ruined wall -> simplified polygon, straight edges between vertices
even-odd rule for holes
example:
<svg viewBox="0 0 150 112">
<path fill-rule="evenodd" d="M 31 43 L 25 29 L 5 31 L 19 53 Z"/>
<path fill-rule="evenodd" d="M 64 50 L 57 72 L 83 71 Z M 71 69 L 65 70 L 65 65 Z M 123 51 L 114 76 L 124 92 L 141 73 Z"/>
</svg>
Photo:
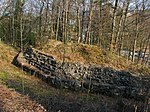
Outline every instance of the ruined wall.
<svg viewBox="0 0 150 112">
<path fill-rule="evenodd" d="M 39 51 L 31 47 L 24 52 L 24 53 L 22 57 L 19 55 L 15 57 L 13 63 L 19 67 L 21 67 L 22 66 L 24 70 L 36 75 L 41 78 L 45 81 L 53 86 L 71 89 L 71 90 L 82 91 L 89 91 L 95 93 L 100 93 L 112 96 L 117 96 L 130 98 L 134 98 L 138 100 L 144 100 L 149 94 L 150 83 L 150 79 L 148 78 L 143 79 L 142 77 L 136 77 L 131 74 L 131 73 L 123 71 L 119 71 L 109 68 L 103 67 L 96 65 L 85 65 L 78 63 L 71 63 L 67 62 L 62 64 L 63 63 L 58 63 L 53 57 Z"/>
</svg>

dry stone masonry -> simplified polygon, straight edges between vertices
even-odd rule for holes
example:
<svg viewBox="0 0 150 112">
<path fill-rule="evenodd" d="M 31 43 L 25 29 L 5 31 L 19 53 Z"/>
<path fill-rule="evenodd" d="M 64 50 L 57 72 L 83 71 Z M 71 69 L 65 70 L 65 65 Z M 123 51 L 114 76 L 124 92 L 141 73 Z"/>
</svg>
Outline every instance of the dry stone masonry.
<svg viewBox="0 0 150 112">
<path fill-rule="evenodd" d="M 14 64 L 19 67 L 26 71 L 32 73 L 30 74 L 34 74 L 53 86 L 57 87 L 66 88 L 77 91 L 89 91 L 92 93 L 99 93 L 112 96 L 117 96 L 129 98 L 133 98 L 137 100 L 145 100 L 145 98 L 150 97 L 149 95 L 150 91 L 150 78 L 145 78 L 140 76 L 136 76 L 128 72 L 124 71 L 120 71 L 112 69 L 113 68 L 102 67 L 98 65 L 85 65 L 78 63 L 72 63 L 68 62 L 62 63 L 56 62 L 56 60 L 51 56 L 47 54 L 41 52 L 29 46 L 23 54 L 22 53 L 18 53 L 18 55 L 14 58 L 13 63 Z"/>
</svg>

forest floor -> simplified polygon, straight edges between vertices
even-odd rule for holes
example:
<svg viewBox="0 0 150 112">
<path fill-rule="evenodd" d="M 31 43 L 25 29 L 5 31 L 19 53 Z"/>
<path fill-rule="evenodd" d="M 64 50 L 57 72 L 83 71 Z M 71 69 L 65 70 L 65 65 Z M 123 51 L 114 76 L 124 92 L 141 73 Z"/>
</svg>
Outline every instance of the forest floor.
<svg viewBox="0 0 150 112">
<path fill-rule="evenodd" d="M 45 112 L 45 110 L 43 106 L 34 100 L 31 100 L 27 94 L 21 94 L 26 91 L 25 90 L 21 92 L 18 91 L 24 90 L 22 88 L 22 84 L 23 80 L 26 81 L 22 78 L 25 78 L 27 81 L 27 77 L 30 78 L 27 76 L 26 78 L 25 73 L 24 73 L 12 65 L 11 62 L 13 58 L 16 54 L 17 52 L 11 47 L 6 45 L 1 42 L 0 43 L 0 79 L 0 112 Z M 27 88 L 23 88 L 25 89 Z"/>
<path fill-rule="evenodd" d="M 0 43 L 0 96 L 0 112 L 16 112 L 14 111 L 23 112 L 42 112 L 44 111 L 43 107 L 49 112 L 107 112 L 135 112 L 135 110 L 137 110 L 136 112 L 142 112 L 144 108 L 144 102 L 136 101 L 133 99 L 127 99 L 120 97 L 112 97 L 99 94 L 90 94 L 78 92 L 75 92 L 64 89 L 57 89 L 47 84 L 34 76 L 30 75 L 11 64 L 12 61 L 14 57 L 17 53 L 18 52 L 11 47 L 1 42 Z M 79 61 L 77 56 L 77 60 L 73 60 L 75 61 Z M 54 52 L 50 52 L 51 55 Z M 57 58 L 57 55 L 55 55 L 55 58 Z M 97 52 L 99 51 L 95 51 L 95 53 Z M 70 59 L 71 61 L 71 58 L 67 58 Z M 83 52 L 85 52 L 84 49 Z M 81 58 L 84 60 L 82 57 Z"/>
</svg>

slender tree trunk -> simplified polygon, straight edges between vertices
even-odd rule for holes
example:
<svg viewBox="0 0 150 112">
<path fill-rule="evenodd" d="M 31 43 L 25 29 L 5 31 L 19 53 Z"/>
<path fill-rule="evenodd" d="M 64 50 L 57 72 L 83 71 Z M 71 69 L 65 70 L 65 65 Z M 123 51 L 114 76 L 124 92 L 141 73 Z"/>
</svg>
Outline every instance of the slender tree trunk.
<svg viewBox="0 0 150 112">
<path fill-rule="evenodd" d="M 44 7 L 44 2 L 42 2 L 42 7 L 40 8 L 40 12 L 39 17 L 40 15 L 39 20 L 39 31 L 38 34 L 39 32 L 39 37 L 41 41 L 42 33 L 42 14 Z"/>
<path fill-rule="evenodd" d="M 87 33 L 86 42 L 87 44 L 91 44 L 91 27 L 92 21 L 93 7 L 93 0 L 90 0 L 90 8 L 89 21 L 87 29 Z"/>
<path fill-rule="evenodd" d="M 138 53 L 138 57 L 137 62 L 143 61 L 141 59 L 141 58 L 143 50 L 144 44 L 143 38 L 140 43 L 140 48 Z"/>
<path fill-rule="evenodd" d="M 82 15 L 82 19 L 81 32 L 81 40 L 83 43 L 83 39 L 85 42 L 85 28 L 84 30 L 85 24 L 85 0 L 82 1 L 83 7 Z"/>
<path fill-rule="evenodd" d="M 78 43 L 82 42 L 81 41 L 81 27 L 80 14 L 80 8 L 79 4 L 75 4 L 77 5 L 77 15 L 78 27 L 78 31 L 77 35 L 78 39 Z M 76 2 L 77 2 L 77 1 L 76 0 Z"/>
<path fill-rule="evenodd" d="M 139 25 L 138 20 L 139 22 L 139 18 L 138 15 L 139 17 L 138 12 L 138 6 L 136 4 L 136 32 L 133 44 L 132 56 L 132 60 L 134 63 L 135 59 L 135 52 L 137 44 L 137 40 L 139 36 Z"/>
<path fill-rule="evenodd" d="M 113 52 L 114 50 L 115 41 L 116 35 L 116 24 L 117 14 L 118 0 L 115 0 L 115 7 L 113 13 L 113 18 L 112 29 L 112 33 L 110 47 L 110 51 Z"/>
<path fill-rule="evenodd" d="M 66 43 L 67 39 L 68 39 L 67 34 L 68 20 L 68 15 L 69 5 L 69 1 L 67 0 L 66 2 L 65 15 L 65 29 L 64 34 L 65 32 L 64 39 L 64 43 Z"/>
<path fill-rule="evenodd" d="M 98 46 L 102 47 L 102 42 L 103 38 L 102 40 L 103 36 L 102 38 L 103 34 L 103 28 L 102 15 L 102 1 L 100 1 L 99 6 L 99 35 L 98 42 Z"/>
<path fill-rule="evenodd" d="M 147 45 L 143 47 L 145 47 L 144 52 L 143 58 L 142 61 L 145 62 L 146 65 L 146 59 L 145 59 L 148 47 L 150 50 L 150 35 L 149 33 L 148 39 L 146 44 Z M 149 59 L 148 55 L 149 56 L 148 54 L 147 59 Z"/>
<path fill-rule="evenodd" d="M 12 20 L 12 37 L 13 41 L 12 39 L 12 45 L 16 44 L 15 43 L 15 27 L 14 29 L 15 25 L 15 17 L 13 15 Z"/>
<path fill-rule="evenodd" d="M 132 61 L 135 62 L 135 53 L 137 44 L 138 32 L 138 27 L 137 30 L 135 38 L 133 43 L 132 56 Z"/>
<path fill-rule="evenodd" d="M 115 46 L 116 52 L 117 50 L 120 56 L 120 53 L 122 49 L 123 45 L 122 46 L 123 42 L 124 32 L 126 22 L 126 18 L 129 4 L 130 4 L 130 0 L 127 0 L 127 3 L 125 3 L 123 11 L 123 14 L 120 20 L 119 28 L 116 39 Z M 120 40 L 119 42 L 117 41 Z M 117 45 L 118 45 L 118 46 L 117 47 Z"/>
<path fill-rule="evenodd" d="M 22 16 L 20 19 L 20 39 L 21 45 L 20 43 L 21 48 L 20 46 L 20 51 L 23 52 L 23 29 L 22 20 Z"/>
<path fill-rule="evenodd" d="M 49 7 L 48 3 L 49 5 L 49 0 L 47 0 L 46 3 L 46 7 L 45 18 L 44 29 L 44 33 L 48 32 L 47 31 L 48 21 L 48 15 Z"/>
<path fill-rule="evenodd" d="M 60 8 L 61 9 L 59 5 L 58 8 L 59 6 L 58 12 L 57 23 L 56 36 L 56 40 L 58 40 L 59 27 L 60 25 L 59 26 L 60 20 L 60 12 L 61 14 L 60 10 L 61 12 Z"/>
</svg>

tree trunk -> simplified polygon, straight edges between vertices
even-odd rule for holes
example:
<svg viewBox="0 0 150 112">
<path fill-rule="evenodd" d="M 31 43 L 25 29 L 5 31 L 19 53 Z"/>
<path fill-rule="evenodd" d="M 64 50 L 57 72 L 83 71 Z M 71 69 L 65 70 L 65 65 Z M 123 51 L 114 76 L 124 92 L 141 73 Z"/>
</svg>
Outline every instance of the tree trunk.
<svg viewBox="0 0 150 112">
<path fill-rule="evenodd" d="M 42 7 L 40 8 L 40 12 L 39 17 L 40 15 L 39 20 L 39 33 L 38 31 L 39 35 L 39 39 L 41 40 L 42 34 L 42 14 L 44 7 L 44 2 L 42 2 Z"/>
<path fill-rule="evenodd" d="M 93 0 L 90 0 L 90 8 L 89 21 L 87 29 L 87 33 L 86 42 L 87 44 L 91 44 L 91 26 L 92 20 L 93 6 Z"/>
<path fill-rule="evenodd" d="M 81 32 L 81 40 L 83 43 L 83 39 L 85 42 L 85 28 L 84 30 L 85 24 L 85 0 L 82 1 L 83 6 L 82 15 L 82 19 Z"/>
<path fill-rule="evenodd" d="M 112 33 L 110 47 L 110 51 L 113 52 L 114 50 L 115 41 L 116 35 L 116 24 L 117 14 L 118 0 L 115 0 L 115 5 L 113 13 L 113 18 L 112 29 Z"/>
<path fill-rule="evenodd" d="M 65 29 L 64 33 L 65 31 L 64 39 L 64 43 L 66 43 L 67 39 L 68 39 L 67 34 L 68 20 L 68 15 L 69 5 L 69 1 L 67 0 L 66 2 L 65 15 Z"/>
<path fill-rule="evenodd" d="M 102 15 L 102 1 L 100 1 L 99 6 L 99 35 L 98 42 L 98 46 L 102 47 L 102 42 L 103 38 L 102 40 L 103 36 L 102 38 L 103 34 L 103 28 Z"/>
<path fill-rule="evenodd" d="M 78 27 L 77 38 L 78 36 L 78 43 L 82 42 L 81 41 L 81 27 L 80 14 L 80 5 L 79 4 L 75 4 L 77 5 L 77 15 Z M 77 3 L 77 0 L 76 1 Z"/>
<path fill-rule="evenodd" d="M 132 55 L 132 59 L 133 63 L 135 60 L 135 52 L 137 44 L 137 40 L 139 36 L 139 25 L 138 20 L 139 22 L 139 18 L 138 15 L 139 17 L 138 12 L 138 6 L 136 4 L 136 32 L 133 44 Z"/>
<path fill-rule="evenodd" d="M 123 42 L 123 39 L 124 33 L 123 33 L 125 28 L 126 20 L 127 13 L 129 4 L 130 4 L 130 0 L 127 0 L 127 3 L 125 3 L 122 16 L 121 17 L 120 21 L 119 28 L 116 39 L 115 45 L 115 49 L 117 52 L 118 50 L 119 56 L 122 49 L 123 45 L 122 46 Z"/>
<path fill-rule="evenodd" d="M 61 12 L 60 8 L 61 9 L 59 5 L 58 8 L 59 6 L 58 12 L 57 23 L 56 36 L 56 40 L 58 40 L 58 36 L 59 28 L 60 24 L 59 26 L 60 20 L 60 12 L 61 14 L 60 10 Z"/>
<path fill-rule="evenodd" d="M 148 39 L 146 44 L 147 45 L 143 47 L 145 47 L 144 52 L 144 53 L 143 57 L 142 62 L 145 62 L 146 65 L 146 61 L 147 63 L 149 59 L 149 55 L 148 54 L 147 59 L 145 59 L 146 57 L 147 49 L 149 48 L 150 50 L 150 35 L 149 33 Z"/>
</svg>

